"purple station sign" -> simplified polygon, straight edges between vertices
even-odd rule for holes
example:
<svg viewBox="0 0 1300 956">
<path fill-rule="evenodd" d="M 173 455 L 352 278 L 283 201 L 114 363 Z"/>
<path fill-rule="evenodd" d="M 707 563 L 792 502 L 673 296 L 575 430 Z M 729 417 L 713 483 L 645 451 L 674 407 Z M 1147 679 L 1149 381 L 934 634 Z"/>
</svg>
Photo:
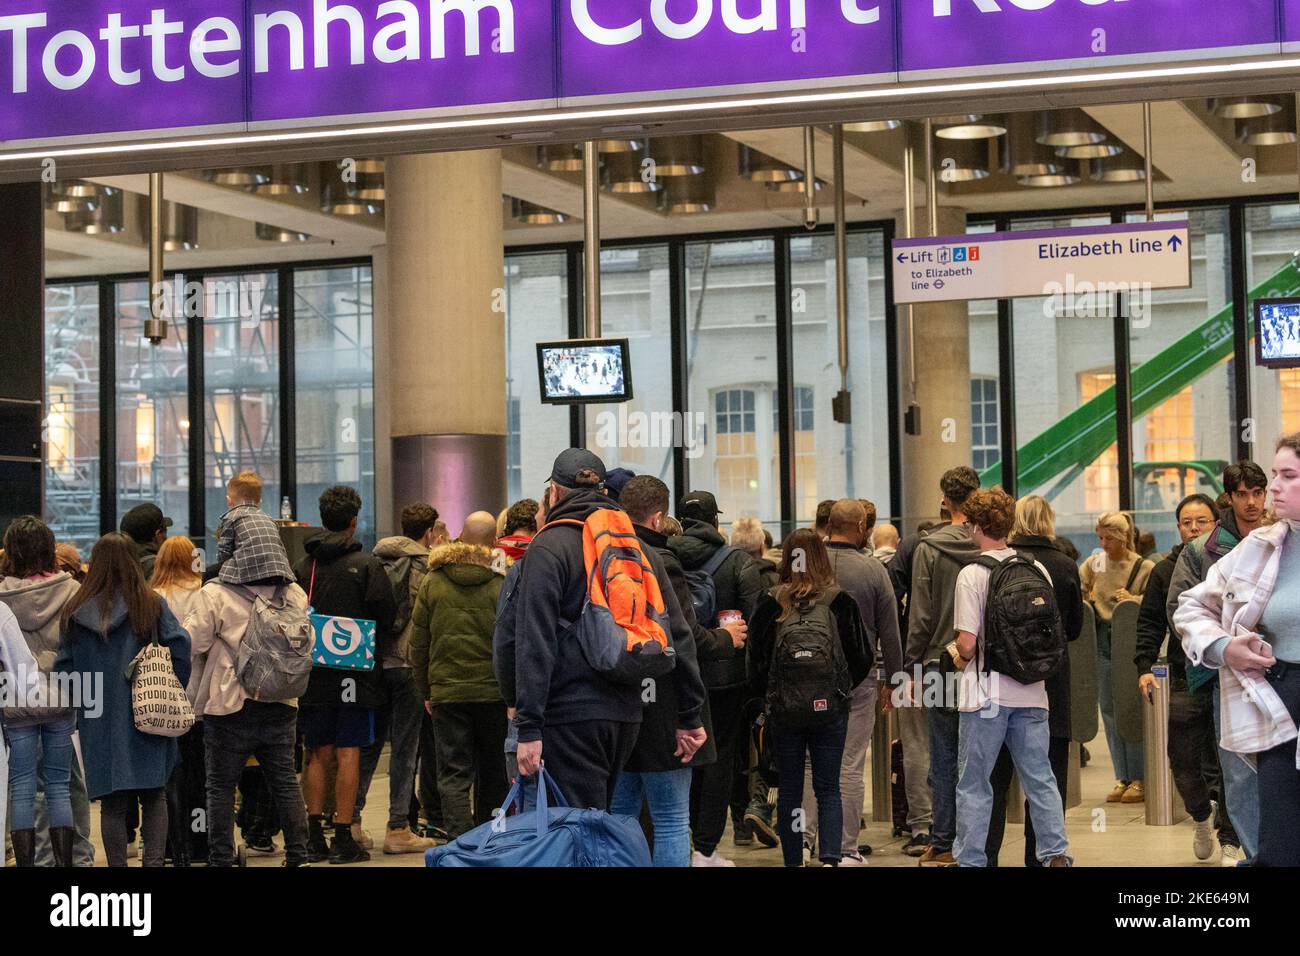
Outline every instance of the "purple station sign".
<svg viewBox="0 0 1300 956">
<path fill-rule="evenodd" d="M 758 91 L 898 82 L 921 74 L 1021 71 L 1091 62 L 1160 61 L 1277 51 L 1285 41 L 1300 47 L 1300 0 L 0 0 L 0 143 L 32 145 L 162 131 L 172 134 L 255 128 L 287 128 L 375 119 Z"/>
<path fill-rule="evenodd" d="M 961 0 L 923 0 L 904 4 L 900 25 L 900 72 L 905 76 L 923 71 L 964 72 L 999 72 L 1005 64 L 1081 65 L 1110 57 L 1153 60 L 1199 56 L 1278 52 L 1279 31 L 1276 0 Z"/>
<path fill-rule="evenodd" d="M 641 0 L 565 0 L 559 30 L 560 94 L 566 98 L 648 93 L 749 88 L 760 86 L 790 88 L 832 78 L 845 82 L 896 78 L 894 0 L 686 0 L 654 4 Z"/>
</svg>

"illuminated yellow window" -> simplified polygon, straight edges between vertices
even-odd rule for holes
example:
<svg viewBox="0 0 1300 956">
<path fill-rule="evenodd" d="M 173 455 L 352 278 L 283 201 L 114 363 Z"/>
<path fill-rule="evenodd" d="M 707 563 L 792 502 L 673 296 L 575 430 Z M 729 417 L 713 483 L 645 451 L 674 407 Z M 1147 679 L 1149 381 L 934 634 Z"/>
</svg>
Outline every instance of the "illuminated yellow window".
<svg viewBox="0 0 1300 956">
<path fill-rule="evenodd" d="M 1097 513 L 1118 509 L 1119 505 L 1118 482 L 1118 446 L 1113 444 L 1090 465 L 1085 468 L 1084 476 L 1085 490 L 1085 510 Z M 1115 384 L 1115 372 L 1089 372 L 1080 375 L 1081 401 L 1087 403 Z"/>
<path fill-rule="evenodd" d="M 1189 386 L 1152 410 L 1146 418 L 1146 460 L 1151 462 L 1168 461 L 1188 461 L 1195 457 L 1193 398 L 1193 389 Z"/>
<path fill-rule="evenodd" d="M 1300 430 L 1300 369 L 1281 369 L 1279 373 L 1281 416 L 1283 433 L 1289 434 Z"/>
</svg>

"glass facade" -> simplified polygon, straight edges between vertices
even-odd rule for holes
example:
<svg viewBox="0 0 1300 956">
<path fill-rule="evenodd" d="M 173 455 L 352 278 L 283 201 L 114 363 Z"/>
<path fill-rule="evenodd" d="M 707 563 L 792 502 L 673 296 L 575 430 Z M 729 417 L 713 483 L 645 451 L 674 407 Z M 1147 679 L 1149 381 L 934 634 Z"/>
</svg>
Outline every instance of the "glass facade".
<svg viewBox="0 0 1300 956">
<path fill-rule="evenodd" d="M 769 238 L 693 243 L 686 247 L 686 350 L 688 406 L 694 422 L 702 426 L 702 439 L 688 460 L 690 489 L 713 490 L 726 523 L 742 516 L 759 517 L 777 537 L 781 515 L 779 464 L 780 434 L 774 426 L 777 377 L 775 242 Z"/>
<path fill-rule="evenodd" d="M 681 429 L 690 419 L 674 414 L 672 388 L 672 350 L 664 346 L 670 341 L 672 321 L 668 247 L 661 246 L 621 247 L 601 251 L 602 334 L 608 337 L 628 337 L 632 369 L 633 401 L 619 405 L 588 405 L 585 416 L 587 445 L 599 454 L 609 468 L 619 467 L 660 478 L 669 488 L 670 502 L 676 503 L 673 468 L 675 443 L 685 438 L 699 439 L 698 429 Z M 688 455 L 698 445 L 687 444 Z"/>
<path fill-rule="evenodd" d="M 887 315 L 884 274 L 886 260 L 883 234 L 875 230 L 849 233 L 846 244 L 848 287 L 849 344 L 848 388 L 852 397 L 852 424 L 835 423 L 831 403 L 841 387 L 836 300 L 836 277 L 833 235 L 795 236 L 790 239 L 792 346 L 794 372 L 795 516 L 799 523 L 812 523 L 819 500 L 844 497 L 867 498 L 876 504 L 882 521 L 894 512 L 890 494 L 888 395 Z"/>
<path fill-rule="evenodd" d="M 138 504 L 153 501 L 173 520 L 172 534 L 187 534 L 203 545 L 226 509 L 225 484 L 233 474 L 248 467 L 264 480 L 264 511 L 278 518 L 280 511 L 282 458 L 292 456 L 299 495 L 295 515 L 309 522 L 319 521 L 314 501 L 324 487 L 338 482 L 358 488 L 364 504 L 359 524 L 362 543 L 373 544 L 379 530 L 375 526 L 372 273 L 368 263 L 228 274 L 184 275 L 168 280 L 176 303 L 167 338 L 155 346 L 144 337 L 144 323 L 151 314 L 145 279 L 46 285 L 46 516 L 57 537 L 87 549 L 104 530 L 117 527 L 123 513 Z M 281 434 L 284 364 L 280 356 L 281 324 L 294 322 L 292 373 L 295 377 L 294 444 L 286 449 Z M 100 381 L 101 335 L 111 330 L 113 414 L 114 449 L 101 448 Z M 201 500 L 191 502 L 191 415 L 201 407 L 203 479 L 194 486 Z M 292 315 L 280 316 L 280 275 L 293 277 Z M 203 329 L 203 350 L 193 356 L 188 346 L 191 321 Z M 102 468 L 108 466 L 112 499 L 101 503 Z M 203 396 L 190 395 L 192 376 L 204 382 Z M 186 320 L 184 309 L 203 318 Z M 101 309 L 100 290 L 109 298 Z"/>
<path fill-rule="evenodd" d="M 189 353 L 186 321 L 171 321 L 169 338 L 155 346 L 144 335 L 144 323 L 151 317 L 147 281 L 129 281 L 116 284 L 116 456 L 117 520 L 136 504 L 153 502 L 172 520 L 175 533 L 182 533 L 189 525 L 189 500 L 191 481 L 189 462 L 190 419 L 188 367 Z M 191 534 L 202 530 L 190 528 Z"/>
<path fill-rule="evenodd" d="M 581 279 L 569 249 L 512 250 L 505 265 L 509 494 L 536 498 L 555 451 L 569 445 L 574 418 L 585 422 L 586 441 L 613 465 L 660 476 L 677 499 L 674 462 L 679 453 L 691 486 L 715 490 L 727 521 L 756 515 L 775 532 L 781 522 L 808 523 L 819 500 L 843 496 L 871 498 L 883 516 L 897 513 L 890 491 L 901 464 L 890 460 L 888 321 L 884 231 L 856 226 L 848 240 L 852 425 L 832 421 L 831 400 L 839 389 L 833 239 L 829 231 L 616 244 L 601 251 L 604 333 L 631 340 L 635 399 L 624 406 L 591 406 L 583 414 L 539 403 L 535 343 L 570 337 L 570 288 Z M 224 511 L 224 482 L 237 470 L 254 467 L 266 480 L 266 509 L 277 514 L 283 487 L 296 488 L 295 511 L 310 522 L 319 490 L 337 481 L 358 486 L 364 501 L 362 539 L 374 539 L 373 303 L 368 263 L 189 277 L 203 288 L 203 355 L 189 356 L 187 323 L 173 320 L 170 337 L 158 347 L 142 338 L 148 306 L 143 280 L 49 285 L 46 333 L 47 515 L 60 536 L 84 546 L 135 503 L 157 500 L 181 529 L 190 527 L 191 362 L 201 361 L 203 436 L 203 535 Z M 1277 434 L 1300 429 L 1300 372 L 1254 366 L 1238 371 L 1233 361 L 1232 222 L 1243 217 L 1247 288 L 1256 296 L 1299 293 L 1300 205 L 1220 203 L 1157 214 L 1191 221 L 1192 285 L 1187 289 L 1136 292 L 1128 314 L 1133 406 L 1134 512 L 1164 551 L 1174 542 L 1172 509 L 1191 492 L 1218 494 L 1222 469 L 1243 440 L 1265 466 Z M 1091 551 L 1095 516 L 1131 499 L 1119 485 L 1113 304 L 1034 298 L 1011 303 L 1020 494 L 1043 494 L 1057 509 L 1059 530 Z M 1006 427 L 999 385 L 997 302 L 970 303 L 970 459 L 988 485 L 1002 480 L 1001 449 Z M 788 249 L 793 510 L 782 515 L 778 256 Z M 115 450 L 100 448 L 100 288 L 111 290 Z M 1105 224 L 1116 214 L 1107 209 L 1063 216 L 997 220 L 1014 231 Z M 683 350 L 685 408 L 673 407 L 673 323 Z M 281 482 L 285 421 L 292 421 L 295 474 Z M 114 500 L 100 507 L 101 466 L 112 452 Z M 292 272 L 292 317 L 280 316 L 279 276 Z M 1239 388 L 1249 388 L 1252 417 L 1238 425 L 1234 405 Z M 296 403 L 287 416 L 280 407 L 285 374 L 295 387 Z M 281 327 L 292 319 L 292 360 L 281 361 Z M 675 281 L 681 282 L 680 314 L 673 314 Z M 983 218 L 968 231 L 995 228 Z M 1178 375 L 1158 374 L 1172 362 Z"/>
<path fill-rule="evenodd" d="M 376 527 L 375 506 L 374 368 L 372 274 L 369 265 L 295 271 L 293 279 L 293 348 L 294 352 L 296 497 L 294 516 L 313 522 L 318 521 L 317 501 L 321 492 L 331 485 L 342 484 L 357 488 L 363 501 L 358 521 L 358 537 L 370 545 L 385 534 Z M 279 497 L 266 503 L 278 515 Z"/>
<path fill-rule="evenodd" d="M 205 514 L 208 529 L 213 532 L 226 508 L 225 486 L 231 477 L 244 470 L 254 470 L 263 480 L 263 508 L 278 517 L 280 499 L 280 401 L 278 279 L 277 274 L 252 273 L 206 278 L 205 287 L 203 370 L 206 445 L 204 459 Z M 315 523 L 319 514 L 298 504 L 306 520 Z"/>
<path fill-rule="evenodd" d="M 526 497 L 539 500 L 556 454 L 570 444 L 570 412 L 567 407 L 541 404 L 535 344 L 568 338 L 568 293 L 567 258 L 563 252 L 508 255 L 505 261 L 505 306 L 506 361 L 508 494 L 512 503 Z"/>
<path fill-rule="evenodd" d="M 100 534 L 100 321 L 98 284 L 49 286 L 46 291 L 45 356 L 45 418 L 43 423 L 46 443 L 45 488 L 45 519 L 59 540 L 72 541 L 84 555 Z"/>
</svg>

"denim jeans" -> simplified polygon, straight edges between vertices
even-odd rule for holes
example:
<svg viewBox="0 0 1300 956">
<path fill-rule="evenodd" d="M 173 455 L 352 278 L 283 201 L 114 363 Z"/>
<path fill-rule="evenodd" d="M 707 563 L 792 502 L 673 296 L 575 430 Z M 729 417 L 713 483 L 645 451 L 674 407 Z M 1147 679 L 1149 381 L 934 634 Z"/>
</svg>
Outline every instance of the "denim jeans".
<svg viewBox="0 0 1300 956">
<path fill-rule="evenodd" d="M 623 771 L 617 778 L 610 806 L 610 813 L 639 818 L 643 802 L 647 804 L 654 831 L 653 850 L 653 865 L 658 868 L 689 867 L 691 848 L 689 813 L 692 772 L 689 767 L 678 770 L 640 773 Z"/>
<path fill-rule="evenodd" d="M 983 867 L 987 865 L 986 844 L 993 803 L 992 773 L 1003 745 L 1009 750 L 1028 802 L 1037 842 L 1037 857 L 1040 862 L 1066 854 L 1068 847 L 1062 802 L 1049 759 L 1050 734 L 1047 708 L 1001 707 L 987 703 L 982 711 L 960 713 L 959 776 L 956 792 L 957 836 L 953 849 L 955 859 L 962 867 Z"/>
<path fill-rule="evenodd" d="M 958 777 L 960 714 L 954 709 L 928 707 L 926 712 L 930 733 L 930 761 L 928 779 L 932 803 L 931 845 L 936 855 L 952 851 L 957 831 L 956 792 Z"/>
<path fill-rule="evenodd" d="M 1144 744 L 1128 742 L 1120 733 L 1116 724 L 1114 705 L 1114 689 L 1112 685 L 1112 668 L 1110 624 L 1097 619 L 1097 674 L 1099 703 L 1107 742 L 1112 761 L 1116 781 L 1142 781 L 1144 777 Z M 1139 691 L 1135 687 L 1130 691 L 1135 694 Z"/>
<path fill-rule="evenodd" d="M 354 822 L 360 823 L 367 795 L 387 737 L 391 742 L 389 773 L 389 830 L 408 826 L 420 739 L 421 719 L 423 707 L 409 668 L 389 668 L 382 671 L 386 701 L 377 711 L 374 743 L 361 749 L 359 786 L 353 816 Z"/>
<path fill-rule="evenodd" d="M 1229 818 L 1240 842 L 1241 849 L 1245 857 L 1244 865 L 1252 865 L 1258 852 L 1260 819 L 1260 793 L 1257 773 L 1240 755 L 1219 747 L 1219 755 L 1225 796 Z M 1221 731 L 1220 708 L 1220 692 L 1217 686 L 1211 690 L 1215 739 L 1220 739 Z"/>
<path fill-rule="evenodd" d="M 286 862 L 292 865 L 306 862 L 307 818 L 301 788 L 295 772 L 294 753 L 296 739 L 297 709 L 289 705 L 248 700 L 237 714 L 204 717 L 204 741 L 206 754 L 209 860 L 211 866 L 232 866 L 235 862 L 233 839 L 235 791 L 248 758 L 255 756 L 276 803 L 279 819 L 284 832 Z"/>
<path fill-rule="evenodd" d="M 813 785 L 821 829 L 831 837 L 819 842 L 819 859 L 837 863 L 842 857 L 839 836 L 843 829 L 843 812 L 839 783 L 848 723 L 847 714 L 825 729 L 804 731 L 774 727 L 773 737 L 778 776 L 777 824 L 785 866 L 801 866 L 805 829 L 801 805 L 804 785 L 805 755 L 811 756 Z"/>
<path fill-rule="evenodd" d="M 71 767 L 74 756 L 71 738 L 75 721 L 71 716 L 36 725 L 6 729 L 10 750 L 10 789 L 12 809 L 11 826 L 13 830 L 34 829 L 38 768 L 38 758 L 51 827 L 74 827 L 69 786 Z"/>
<path fill-rule="evenodd" d="M 95 867 L 96 849 L 91 840 L 91 806 L 82 765 L 74 754 L 70 769 L 69 787 L 74 824 L 76 831 L 73 844 L 73 866 L 80 868 Z M 48 817 L 44 793 L 38 788 L 36 799 L 36 867 L 54 867 L 53 849 L 48 834 Z"/>
<path fill-rule="evenodd" d="M 449 838 L 454 839 L 492 818 L 492 812 L 501 806 L 508 791 L 503 743 L 507 735 L 506 708 L 502 702 L 435 703 L 432 715 L 438 762 L 438 784 L 446 830 Z"/>
<path fill-rule="evenodd" d="M 840 787 L 842 810 L 842 828 L 841 845 L 842 855 L 856 854 L 859 843 L 859 826 L 865 805 L 865 787 L 866 755 L 875 724 L 878 687 L 875 677 L 868 677 L 853 689 L 850 699 L 850 707 L 840 774 Z M 805 783 L 802 803 L 808 834 L 816 834 L 820 827 L 815 795 L 809 778 Z M 834 836 L 828 833 L 822 838 L 833 841 Z"/>
</svg>

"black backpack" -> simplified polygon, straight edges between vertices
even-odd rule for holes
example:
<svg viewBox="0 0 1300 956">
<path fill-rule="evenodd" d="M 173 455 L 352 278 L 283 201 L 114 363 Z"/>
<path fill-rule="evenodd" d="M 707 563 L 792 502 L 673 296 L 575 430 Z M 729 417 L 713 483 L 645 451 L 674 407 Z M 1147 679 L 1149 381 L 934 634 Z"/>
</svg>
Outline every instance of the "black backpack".
<svg viewBox="0 0 1300 956">
<path fill-rule="evenodd" d="M 702 627 L 711 628 L 716 626 L 718 613 L 721 609 L 717 607 L 717 590 L 714 578 L 722 563 L 736 550 L 728 545 L 720 546 L 706 563 L 696 570 L 686 571 L 685 575 L 691 594 L 696 620 Z"/>
<path fill-rule="evenodd" d="M 852 689 L 851 677 L 840 638 L 838 624 L 829 606 L 840 591 L 831 588 L 815 600 L 805 599 L 795 605 L 786 620 L 778 623 L 773 644 L 766 699 L 767 711 L 777 727 L 795 730 L 817 730 L 831 725 L 846 714 Z"/>
<path fill-rule="evenodd" d="M 985 554 L 977 559 L 980 565 L 989 569 L 990 575 L 983 627 L 983 661 L 979 669 L 984 672 L 996 671 L 1023 684 L 1032 684 L 1054 676 L 1062 665 L 1066 651 L 1063 627 L 1054 589 L 1050 581 L 1037 565 L 1032 556 L 1018 552 L 1002 561 Z"/>
</svg>

